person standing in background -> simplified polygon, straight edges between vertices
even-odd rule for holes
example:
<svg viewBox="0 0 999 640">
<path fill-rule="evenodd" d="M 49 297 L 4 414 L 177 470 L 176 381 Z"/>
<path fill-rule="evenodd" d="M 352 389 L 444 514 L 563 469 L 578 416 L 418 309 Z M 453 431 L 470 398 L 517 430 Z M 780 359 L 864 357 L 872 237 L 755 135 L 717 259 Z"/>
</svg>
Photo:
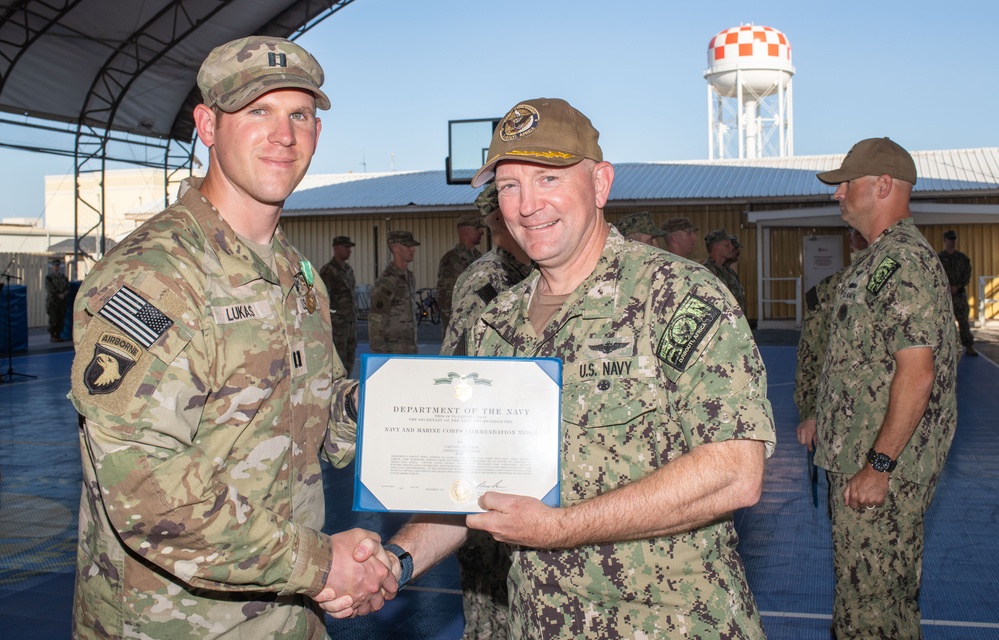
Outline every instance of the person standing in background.
<svg viewBox="0 0 999 640">
<path fill-rule="evenodd" d="M 347 377 L 351 374 L 355 357 L 357 338 L 357 319 L 354 294 L 356 287 L 355 273 L 348 261 L 355 245 L 348 236 L 337 236 L 332 241 L 333 255 L 328 263 L 321 268 L 320 276 L 326 286 L 330 301 L 330 311 L 334 345 L 346 371 Z"/>
<path fill-rule="evenodd" d="M 67 298 L 69 291 L 69 283 L 67 277 L 61 272 L 62 262 L 54 259 L 50 264 L 50 270 L 45 277 L 46 303 L 46 310 L 48 318 L 48 329 L 51 342 L 63 342 L 62 333 L 66 321 L 67 303 Z"/>
<path fill-rule="evenodd" d="M 458 243 L 441 257 L 439 262 L 436 292 L 437 299 L 441 314 L 441 329 L 445 331 L 451 319 L 453 289 L 458 278 L 465 269 L 482 255 L 477 247 L 484 233 L 484 225 L 481 216 L 475 213 L 463 215 L 458 218 L 456 225 L 458 237 Z"/>
<path fill-rule="evenodd" d="M 948 277 L 949 287 L 955 317 L 958 323 L 960 339 L 967 356 L 977 357 L 978 353 L 973 347 L 974 337 L 970 329 L 969 319 L 970 313 L 966 287 L 970 284 L 972 271 L 970 258 L 965 254 L 956 250 L 957 234 L 954 230 L 948 230 L 943 234 L 944 242 L 944 249 L 937 254 Z"/>
<path fill-rule="evenodd" d="M 369 345 L 372 353 L 417 354 L 416 290 L 415 277 L 409 267 L 415 256 L 416 247 L 420 245 L 410 231 L 396 230 L 388 233 L 388 244 L 392 259 L 373 285 L 368 319 L 369 331 Z"/>
</svg>

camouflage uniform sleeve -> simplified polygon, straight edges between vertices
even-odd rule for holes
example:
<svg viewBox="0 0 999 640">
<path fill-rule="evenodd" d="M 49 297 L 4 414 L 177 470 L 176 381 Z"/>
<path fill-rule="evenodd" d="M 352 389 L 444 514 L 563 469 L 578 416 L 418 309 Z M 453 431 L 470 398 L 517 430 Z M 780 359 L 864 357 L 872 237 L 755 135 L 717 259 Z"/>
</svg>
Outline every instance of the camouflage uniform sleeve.
<svg viewBox="0 0 999 640">
<path fill-rule="evenodd" d="M 457 268 L 457 264 L 459 257 L 456 251 L 452 249 L 442 256 L 439 265 L 437 277 L 436 292 L 436 297 L 438 304 L 443 316 L 449 316 L 452 311 L 452 297 L 455 289 L 457 277 L 461 274 L 461 270 Z"/>
<path fill-rule="evenodd" d="M 972 271 L 970 259 L 962 253 L 958 262 L 957 276 L 954 283 L 955 284 L 960 287 L 967 287 L 971 280 Z"/>
<path fill-rule="evenodd" d="M 330 423 L 323 452 L 324 457 L 337 468 L 343 468 L 354 460 L 357 425 L 356 426 L 356 412 L 352 415 L 347 409 L 348 404 L 357 409 L 352 397 L 358 386 L 356 381 L 346 378 L 341 378 L 334 381 Z"/>
<path fill-rule="evenodd" d="M 899 247 L 894 254 L 884 256 L 868 280 L 865 293 L 871 304 L 876 310 L 888 353 L 893 354 L 903 349 L 922 346 L 934 347 L 938 341 L 935 331 L 937 307 L 931 304 L 936 292 L 947 286 L 945 281 L 936 282 L 934 265 L 927 263 L 926 255 L 932 256 L 930 252 L 920 253 Z"/>
<path fill-rule="evenodd" d="M 805 296 L 806 308 L 797 350 L 797 360 L 794 399 L 801 420 L 815 417 L 815 405 L 819 379 L 828 343 L 828 323 L 831 298 L 838 279 L 835 274 L 826 278 L 807 292 Z"/>
<path fill-rule="evenodd" d="M 272 591 L 282 594 L 316 594 L 322 589 L 331 566 L 331 538 L 321 532 L 299 525 L 278 512 L 255 504 L 218 473 L 219 461 L 210 459 L 199 445 L 204 407 L 208 388 L 201 370 L 210 358 L 201 333 L 190 327 L 192 309 L 201 309 L 195 296 L 186 296 L 185 286 L 165 273 L 193 272 L 188 264 L 172 263 L 159 274 L 128 274 L 130 288 L 155 308 L 150 325 L 162 330 L 151 346 L 143 346 L 98 313 L 121 287 L 123 278 L 108 277 L 106 282 L 96 282 L 78 297 L 73 314 L 78 356 L 73 363 L 71 400 L 85 421 L 81 429 L 81 443 L 95 477 L 84 480 L 103 496 L 104 510 L 119 539 L 137 555 L 196 588 L 231 591 Z"/>
<path fill-rule="evenodd" d="M 662 371 L 673 386 L 667 400 L 690 446 L 733 439 L 753 439 L 765 442 L 768 457 L 773 451 L 776 439 L 771 406 L 767 396 L 767 380 L 764 365 L 746 320 L 730 292 L 715 278 L 701 270 L 680 279 L 679 287 L 657 287 L 652 305 L 653 316 L 662 320 L 656 350 Z"/>
<path fill-rule="evenodd" d="M 369 346 L 373 353 L 387 353 L 387 333 L 389 326 L 391 311 L 394 299 L 394 289 L 388 277 L 382 276 L 375 283 L 371 292 L 370 305 L 368 316 Z"/>
<path fill-rule="evenodd" d="M 440 355 L 464 355 L 468 352 L 467 338 L 473 325 L 487 305 L 480 296 L 476 293 L 479 288 L 488 283 L 488 279 L 481 271 L 465 270 L 459 277 L 455 284 L 452 299 L 454 303 L 450 321 L 442 343 Z"/>
</svg>

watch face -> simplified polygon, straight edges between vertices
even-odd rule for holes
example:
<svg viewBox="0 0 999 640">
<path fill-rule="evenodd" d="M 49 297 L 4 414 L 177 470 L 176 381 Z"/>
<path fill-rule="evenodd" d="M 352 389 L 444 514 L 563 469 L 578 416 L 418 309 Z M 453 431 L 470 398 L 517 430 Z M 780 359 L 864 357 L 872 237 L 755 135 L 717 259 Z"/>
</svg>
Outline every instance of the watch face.
<svg viewBox="0 0 999 640">
<path fill-rule="evenodd" d="M 874 452 L 873 450 L 868 453 L 868 460 L 876 471 L 883 472 L 891 471 L 893 461 L 885 454 Z"/>
</svg>

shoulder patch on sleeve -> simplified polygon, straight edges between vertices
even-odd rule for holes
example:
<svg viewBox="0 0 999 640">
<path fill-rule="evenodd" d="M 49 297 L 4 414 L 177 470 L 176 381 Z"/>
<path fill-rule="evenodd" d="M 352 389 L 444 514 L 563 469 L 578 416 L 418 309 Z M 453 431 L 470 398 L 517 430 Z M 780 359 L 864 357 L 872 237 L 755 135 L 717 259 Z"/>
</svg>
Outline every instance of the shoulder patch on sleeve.
<svg viewBox="0 0 999 640">
<path fill-rule="evenodd" d="M 679 372 L 684 371 L 691 357 L 708 331 L 721 315 L 721 311 L 707 301 L 689 293 L 681 302 L 668 323 L 657 348 L 657 356 L 667 365 Z"/>
<path fill-rule="evenodd" d="M 126 286 L 122 286 L 102 307 L 97 314 L 147 349 L 174 323 L 168 317 L 138 294 Z"/>
<path fill-rule="evenodd" d="M 491 283 L 486 283 L 484 286 L 475 291 L 479 298 L 486 304 L 488 304 L 500 294 Z"/>
<path fill-rule="evenodd" d="M 818 304 L 818 297 L 817 293 L 816 286 L 812 286 L 805 294 L 805 299 L 808 310 L 813 311 L 817 308 Z"/>
<path fill-rule="evenodd" d="M 874 273 L 869 280 L 866 287 L 867 291 L 873 294 L 878 294 L 893 275 L 902 265 L 891 257 L 885 257 L 876 269 Z"/>
<path fill-rule="evenodd" d="M 126 337 L 111 333 L 102 333 L 94 346 L 94 355 L 84 371 L 84 378 L 83 382 L 91 395 L 113 393 L 120 387 L 125 375 L 133 366 L 142 353 L 138 345 Z"/>
</svg>

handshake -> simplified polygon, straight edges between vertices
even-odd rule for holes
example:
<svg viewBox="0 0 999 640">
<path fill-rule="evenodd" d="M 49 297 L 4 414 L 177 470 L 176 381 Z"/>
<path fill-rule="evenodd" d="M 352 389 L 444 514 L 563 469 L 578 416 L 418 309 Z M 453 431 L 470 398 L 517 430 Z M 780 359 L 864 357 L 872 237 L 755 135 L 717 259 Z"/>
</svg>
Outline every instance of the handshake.
<svg viewBox="0 0 999 640">
<path fill-rule="evenodd" d="M 313 599 L 334 618 L 348 618 L 380 610 L 386 601 L 394 598 L 398 591 L 398 582 L 401 572 L 399 558 L 382 548 L 380 534 L 357 528 L 332 535 L 333 561 L 325 586 Z"/>
</svg>

